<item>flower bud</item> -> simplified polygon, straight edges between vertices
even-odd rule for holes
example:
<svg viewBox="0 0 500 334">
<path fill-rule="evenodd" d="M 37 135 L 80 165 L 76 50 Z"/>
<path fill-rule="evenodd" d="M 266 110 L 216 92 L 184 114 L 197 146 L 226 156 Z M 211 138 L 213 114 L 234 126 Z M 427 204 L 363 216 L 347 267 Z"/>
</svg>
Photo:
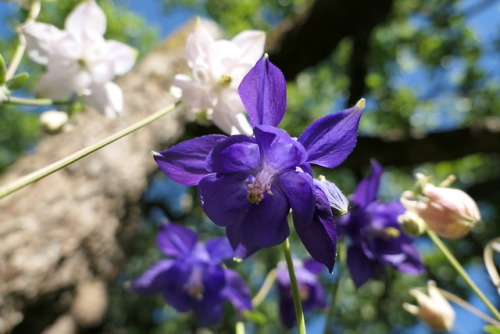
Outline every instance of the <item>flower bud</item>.
<svg viewBox="0 0 500 334">
<path fill-rule="evenodd" d="M 429 281 L 428 284 L 428 295 L 427 295 L 418 289 L 414 289 L 410 290 L 410 294 L 416 298 L 418 306 L 407 303 L 403 303 L 403 308 L 407 311 L 416 316 L 430 327 L 433 329 L 442 330 L 450 330 L 453 326 L 455 316 L 455 312 L 449 303 L 440 292 L 434 281 Z"/>
<path fill-rule="evenodd" d="M 423 219 L 419 215 L 412 211 L 405 211 L 404 214 L 398 216 L 398 221 L 400 225 L 402 231 L 406 234 L 410 236 L 415 237 L 422 235 L 426 229 L 426 225 Z"/>
<path fill-rule="evenodd" d="M 467 194 L 461 190 L 457 189 L 441 187 L 437 187 L 432 184 L 428 183 L 423 186 L 422 191 L 425 198 L 416 200 L 410 199 L 412 193 L 406 192 L 402 194 L 401 202 L 406 208 L 415 212 L 426 222 L 428 228 L 442 237 L 449 238 L 459 238 L 463 236 L 481 219 L 478 207 L 474 200 Z"/>
<path fill-rule="evenodd" d="M 40 124 L 43 130 L 50 134 L 54 134 L 59 133 L 64 130 L 65 126 L 66 126 L 68 121 L 68 117 L 67 113 L 54 110 L 53 110 L 42 113 L 40 116 Z"/>
</svg>

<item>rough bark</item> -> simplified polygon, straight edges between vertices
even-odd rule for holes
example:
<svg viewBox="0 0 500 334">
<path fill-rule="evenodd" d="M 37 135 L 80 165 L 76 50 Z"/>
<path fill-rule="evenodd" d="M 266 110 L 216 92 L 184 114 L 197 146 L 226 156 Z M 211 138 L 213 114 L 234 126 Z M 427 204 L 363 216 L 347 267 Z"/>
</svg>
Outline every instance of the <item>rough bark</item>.
<svg viewBox="0 0 500 334">
<path fill-rule="evenodd" d="M 134 231 L 140 220 L 139 200 L 148 183 L 148 176 L 157 168 L 150 154 L 151 150 L 159 150 L 176 141 L 182 133 L 187 117 L 184 110 L 177 110 L 138 131 L 60 171 L 0 201 L 0 333 L 42 333 L 75 333 L 82 327 L 94 326 L 99 323 L 106 309 L 106 286 L 120 271 L 125 260 L 123 247 L 134 235 Z M 173 74 L 185 71 L 184 42 L 190 27 L 182 30 L 144 58 L 141 64 L 119 81 L 125 96 L 125 110 L 118 118 L 108 119 L 89 109 L 79 116 L 73 131 L 42 139 L 34 150 L 23 157 L 0 179 L 2 185 L 49 164 L 126 127 L 144 118 L 155 111 L 170 104 L 173 100 L 168 92 Z M 90 294 L 93 303 L 87 303 Z"/>
</svg>

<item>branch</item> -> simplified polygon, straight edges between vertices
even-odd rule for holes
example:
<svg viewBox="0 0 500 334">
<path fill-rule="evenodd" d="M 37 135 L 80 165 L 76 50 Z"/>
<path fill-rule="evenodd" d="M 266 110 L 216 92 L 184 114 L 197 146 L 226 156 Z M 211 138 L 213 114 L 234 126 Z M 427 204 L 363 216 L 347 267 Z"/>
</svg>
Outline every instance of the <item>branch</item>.
<svg viewBox="0 0 500 334">
<path fill-rule="evenodd" d="M 383 137 L 360 137 L 353 153 L 342 166 L 354 168 L 359 168 L 367 164 L 370 158 L 375 158 L 383 165 L 390 165 L 398 167 L 413 166 L 424 163 L 459 159 L 468 155 L 478 153 L 500 153 L 500 120 L 490 119 L 483 124 L 469 127 L 440 132 L 429 133 L 422 136 L 395 136 L 391 138 Z"/>
<path fill-rule="evenodd" d="M 343 38 L 359 35 L 369 35 L 375 26 L 385 21 L 392 8 L 393 0 L 375 0 L 371 1 L 355 0 L 348 1 L 314 0 L 304 12 L 283 22 L 268 39 L 266 48 L 273 63 L 283 70 L 287 80 L 293 80 L 298 73 L 311 66 L 315 65 L 329 56 Z"/>
</svg>

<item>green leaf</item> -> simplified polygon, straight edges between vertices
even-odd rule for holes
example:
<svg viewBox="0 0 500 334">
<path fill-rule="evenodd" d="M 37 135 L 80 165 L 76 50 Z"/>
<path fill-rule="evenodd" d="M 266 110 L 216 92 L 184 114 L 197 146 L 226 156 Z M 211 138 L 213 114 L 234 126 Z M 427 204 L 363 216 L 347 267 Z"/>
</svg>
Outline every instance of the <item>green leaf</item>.
<svg viewBox="0 0 500 334">
<path fill-rule="evenodd" d="M 483 328 L 483 329 L 486 333 L 493 334 L 500 334 L 500 327 L 496 327 L 491 325 L 488 325 Z"/>
<path fill-rule="evenodd" d="M 11 91 L 13 91 L 22 88 L 26 82 L 29 77 L 29 74 L 25 72 L 15 76 L 7 81 L 6 84 L 7 88 Z"/>
<path fill-rule="evenodd" d="M 248 320 L 262 325 L 266 323 L 268 321 L 267 320 L 266 316 L 262 313 L 255 310 L 251 310 L 253 311 L 246 311 L 244 314 L 245 318 L 248 319 Z"/>
<path fill-rule="evenodd" d="M 6 66 L 5 61 L 2 55 L 0 53 L 0 85 L 3 85 L 5 82 L 6 74 L 7 70 Z"/>
</svg>

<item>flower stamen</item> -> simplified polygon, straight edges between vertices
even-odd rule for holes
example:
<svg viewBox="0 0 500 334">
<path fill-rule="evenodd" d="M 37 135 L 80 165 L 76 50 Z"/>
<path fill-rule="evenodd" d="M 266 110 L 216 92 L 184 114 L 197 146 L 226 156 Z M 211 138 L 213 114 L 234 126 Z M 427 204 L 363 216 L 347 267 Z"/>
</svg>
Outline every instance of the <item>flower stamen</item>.
<svg viewBox="0 0 500 334">
<path fill-rule="evenodd" d="M 220 76 L 219 85 L 223 87 L 229 87 L 232 81 L 232 77 L 229 75 L 225 74 Z"/>
<path fill-rule="evenodd" d="M 264 199 L 264 192 L 272 196 L 273 194 L 270 183 L 271 183 L 272 173 L 264 170 L 258 174 L 254 183 L 247 184 L 248 193 L 247 194 L 247 198 L 252 204 L 257 204 Z"/>
</svg>

